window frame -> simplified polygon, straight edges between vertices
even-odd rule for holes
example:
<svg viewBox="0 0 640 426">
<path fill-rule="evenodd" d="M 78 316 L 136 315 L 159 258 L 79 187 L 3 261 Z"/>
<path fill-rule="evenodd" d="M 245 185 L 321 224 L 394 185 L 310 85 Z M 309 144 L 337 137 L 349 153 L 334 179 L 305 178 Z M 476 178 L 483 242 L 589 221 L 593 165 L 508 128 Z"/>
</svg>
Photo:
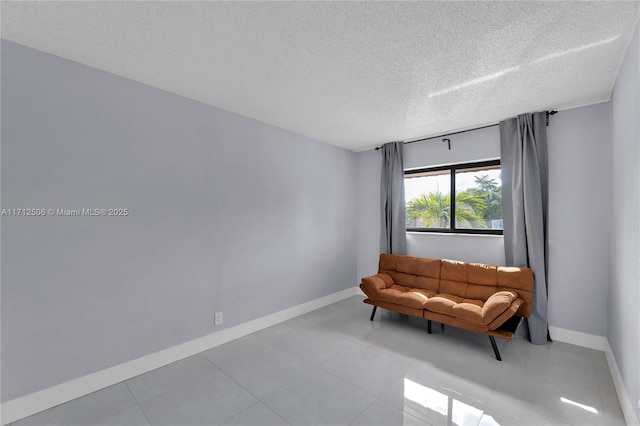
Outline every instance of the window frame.
<svg viewBox="0 0 640 426">
<path fill-rule="evenodd" d="M 491 235 L 504 235 L 503 229 L 461 228 L 456 228 L 455 223 L 455 178 L 457 170 L 472 169 L 482 167 L 497 166 L 501 166 L 501 161 L 498 157 L 498 159 L 461 163 L 437 166 L 414 169 L 404 170 L 404 178 L 414 174 L 419 174 L 427 172 L 450 171 L 450 201 L 451 199 L 450 211 L 454 213 L 450 215 L 450 221 L 449 228 L 434 228 L 406 227 L 406 232 L 440 233 L 443 234 L 468 234 Z"/>
</svg>

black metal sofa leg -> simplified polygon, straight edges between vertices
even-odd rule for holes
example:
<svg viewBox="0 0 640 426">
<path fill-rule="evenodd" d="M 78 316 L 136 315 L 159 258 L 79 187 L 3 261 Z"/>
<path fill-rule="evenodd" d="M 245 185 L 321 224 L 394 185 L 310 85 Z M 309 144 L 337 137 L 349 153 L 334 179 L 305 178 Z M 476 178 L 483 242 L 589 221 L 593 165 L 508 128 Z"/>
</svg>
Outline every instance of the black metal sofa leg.
<svg viewBox="0 0 640 426">
<path fill-rule="evenodd" d="M 432 334 L 432 321 L 430 320 L 428 320 L 428 334 Z M 445 327 L 443 323 L 440 324 L 441 330 L 443 333 Z"/>
<path fill-rule="evenodd" d="M 371 322 L 372 320 L 373 322 L 374 318 L 376 312 L 377 306 L 374 305 L 370 319 Z"/>
<path fill-rule="evenodd" d="M 502 361 L 497 345 L 493 336 L 489 336 L 490 341 L 495 355 L 497 360 L 500 361 Z"/>
</svg>

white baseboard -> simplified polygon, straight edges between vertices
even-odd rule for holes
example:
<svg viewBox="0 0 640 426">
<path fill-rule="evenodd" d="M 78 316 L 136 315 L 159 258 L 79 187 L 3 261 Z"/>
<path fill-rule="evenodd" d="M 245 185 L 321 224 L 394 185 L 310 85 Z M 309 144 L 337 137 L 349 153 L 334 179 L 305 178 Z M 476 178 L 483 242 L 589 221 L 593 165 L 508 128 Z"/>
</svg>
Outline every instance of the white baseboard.
<svg viewBox="0 0 640 426">
<path fill-rule="evenodd" d="M 230 341 L 296 317 L 357 294 L 357 287 L 353 287 L 241 324 L 227 329 L 126 362 L 19 398 L 0 404 L 1 424 L 5 425 L 112 385 L 199 353 Z"/>
<path fill-rule="evenodd" d="M 627 425 L 639 425 L 640 422 L 634 408 L 633 403 L 628 393 L 613 353 L 611 346 L 607 340 L 604 351 L 614 384 L 625 421 Z"/>
<path fill-rule="evenodd" d="M 576 345 L 600 351 L 604 351 L 608 340 L 604 337 L 571 330 L 549 326 L 549 332 L 552 340 Z"/>
<path fill-rule="evenodd" d="M 552 340 L 568 343 L 600 351 L 604 351 L 617 394 L 620 405 L 627 425 L 636 425 L 640 424 L 631 399 L 628 393 L 617 364 L 608 340 L 604 337 L 550 326 L 549 330 Z"/>
</svg>

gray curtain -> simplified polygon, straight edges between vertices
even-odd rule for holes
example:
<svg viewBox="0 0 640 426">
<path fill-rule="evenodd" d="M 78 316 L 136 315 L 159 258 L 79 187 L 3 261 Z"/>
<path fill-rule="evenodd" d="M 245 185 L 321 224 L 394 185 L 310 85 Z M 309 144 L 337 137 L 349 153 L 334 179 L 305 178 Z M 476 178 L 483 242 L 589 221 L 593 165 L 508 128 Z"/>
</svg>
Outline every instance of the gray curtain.
<svg viewBox="0 0 640 426">
<path fill-rule="evenodd" d="M 547 282 L 548 252 L 547 229 L 548 205 L 548 159 L 546 129 L 546 112 L 519 115 L 518 117 L 500 122 L 502 190 L 503 196 L 504 243 L 507 266 L 528 266 L 533 270 L 535 282 L 531 317 L 526 321 L 531 342 L 535 344 L 546 344 L 548 340 L 547 305 Z"/>
<path fill-rule="evenodd" d="M 403 142 L 395 142 L 382 145 L 381 201 L 382 213 L 381 236 L 381 253 L 406 254 L 406 220 L 404 188 L 403 147 Z"/>
</svg>

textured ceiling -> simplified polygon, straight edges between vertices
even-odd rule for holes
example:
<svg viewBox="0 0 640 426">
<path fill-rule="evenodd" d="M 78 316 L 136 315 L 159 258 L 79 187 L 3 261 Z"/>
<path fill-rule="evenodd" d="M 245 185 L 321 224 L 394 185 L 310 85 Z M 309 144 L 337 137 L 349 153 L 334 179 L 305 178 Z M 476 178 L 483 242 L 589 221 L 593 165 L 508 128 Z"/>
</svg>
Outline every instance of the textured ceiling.
<svg viewBox="0 0 640 426">
<path fill-rule="evenodd" d="M 3 38 L 54 54 L 358 152 L 389 141 L 408 140 L 488 124 L 525 112 L 575 107 L 608 100 L 626 48 L 639 18 L 639 1 L 548 2 L 200 2 L 182 1 L 174 2 L 18 1 L 1 3 Z"/>
</svg>

